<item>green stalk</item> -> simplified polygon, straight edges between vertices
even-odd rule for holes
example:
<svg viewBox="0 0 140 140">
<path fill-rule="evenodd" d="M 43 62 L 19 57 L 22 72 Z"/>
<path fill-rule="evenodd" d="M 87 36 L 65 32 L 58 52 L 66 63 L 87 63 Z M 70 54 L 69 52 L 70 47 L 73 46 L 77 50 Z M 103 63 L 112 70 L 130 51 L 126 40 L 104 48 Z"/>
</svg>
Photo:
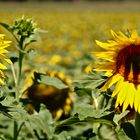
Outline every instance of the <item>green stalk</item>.
<svg viewBox="0 0 140 140">
<path fill-rule="evenodd" d="M 19 87 L 21 78 L 22 70 L 22 66 L 23 58 L 24 54 L 21 52 L 19 52 L 19 60 L 18 67 L 19 65 L 18 77 L 17 84 Z"/>
<path fill-rule="evenodd" d="M 18 130 L 18 124 L 15 120 L 14 122 L 14 131 L 12 132 L 14 132 L 13 136 L 13 140 L 17 140 L 19 133 L 24 124 L 24 122 L 22 122 Z"/>
<path fill-rule="evenodd" d="M 137 135 L 137 139 L 140 140 L 140 115 L 137 111 L 135 119 L 135 127 Z"/>
<path fill-rule="evenodd" d="M 18 70 L 16 84 L 16 101 L 19 102 L 19 97 L 20 91 L 19 90 L 21 78 L 22 72 L 22 66 L 24 55 L 24 53 L 22 52 L 24 45 L 23 47 L 24 37 L 22 37 L 21 37 L 19 42 L 18 40 L 19 50 L 19 57 L 18 66 Z M 18 138 L 19 133 L 24 123 L 24 121 L 20 126 L 18 130 L 18 124 L 16 120 L 14 120 L 14 124 L 13 135 L 13 140 L 17 140 Z"/>
<path fill-rule="evenodd" d="M 22 52 L 24 45 L 23 47 L 24 37 L 21 37 L 19 43 L 20 44 L 18 44 L 20 49 L 19 50 L 19 57 L 18 66 L 18 70 L 17 83 L 16 87 L 17 87 L 16 99 L 18 102 L 19 98 L 19 93 L 20 95 L 19 90 L 19 89 L 21 78 L 22 70 L 22 66 L 24 55 L 24 53 Z"/>
<path fill-rule="evenodd" d="M 14 121 L 14 131 L 12 132 L 14 132 L 13 136 L 13 140 L 17 140 L 17 136 L 18 126 L 16 121 Z"/>
</svg>

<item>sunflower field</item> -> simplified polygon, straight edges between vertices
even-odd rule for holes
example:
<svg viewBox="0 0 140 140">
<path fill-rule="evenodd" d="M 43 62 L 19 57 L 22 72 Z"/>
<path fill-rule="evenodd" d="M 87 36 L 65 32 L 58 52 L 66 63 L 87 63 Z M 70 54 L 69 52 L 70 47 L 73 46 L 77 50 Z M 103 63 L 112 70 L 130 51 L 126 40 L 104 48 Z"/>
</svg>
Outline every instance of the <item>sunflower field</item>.
<svg viewBox="0 0 140 140">
<path fill-rule="evenodd" d="M 0 3 L 0 89 L 0 140 L 140 140 L 140 48 L 140 11 L 138 3 L 77 3 L 72 5 L 71 3 L 44 3 L 40 5 L 37 3 L 21 3 Z"/>
</svg>

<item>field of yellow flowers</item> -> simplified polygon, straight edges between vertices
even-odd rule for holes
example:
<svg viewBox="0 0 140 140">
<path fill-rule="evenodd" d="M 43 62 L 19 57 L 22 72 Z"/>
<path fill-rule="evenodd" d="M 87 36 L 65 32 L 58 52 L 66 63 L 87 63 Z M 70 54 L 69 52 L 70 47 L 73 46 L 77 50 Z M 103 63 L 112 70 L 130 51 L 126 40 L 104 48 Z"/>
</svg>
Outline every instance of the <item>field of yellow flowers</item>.
<svg viewBox="0 0 140 140">
<path fill-rule="evenodd" d="M 1 4 L 1 20 L 10 24 L 12 23 L 14 19 L 20 18 L 21 16 L 30 17 L 34 19 L 37 23 L 40 29 L 46 30 L 41 35 L 40 41 L 35 44 L 33 44 L 33 48 L 39 49 L 40 57 L 36 61 L 41 61 L 45 64 L 59 64 L 61 63 L 65 65 L 74 64 L 81 58 L 86 54 L 92 56 L 91 53 L 98 47 L 94 44 L 96 39 L 104 40 L 110 37 L 110 30 L 112 29 L 116 31 L 120 30 L 122 31 L 126 31 L 129 29 L 139 28 L 140 24 L 139 17 L 140 19 L 139 10 L 137 4 L 124 4 L 112 3 L 108 5 L 106 3 L 100 4 L 96 3 L 82 4 L 76 4 L 66 3 L 58 4 L 60 3 L 52 4 L 53 3 L 48 4 L 44 3 L 39 6 L 36 4 L 22 4 L 10 3 L 9 5 L 5 4 Z M 5 32 L 2 28 L 0 32 Z M 10 15 L 8 14 L 10 11 Z M 124 5 L 124 10 L 123 8 Z M 131 6 L 132 5 L 132 9 Z"/>
<path fill-rule="evenodd" d="M 7 78 L 5 84 L 1 86 L 0 107 L 0 139 L 5 140 L 106 140 L 129 140 L 133 139 L 135 140 L 139 138 L 137 135 L 140 130 L 135 130 L 134 116 L 135 112 L 133 108 L 127 110 L 122 112 L 122 106 L 115 107 L 115 103 L 116 99 L 111 96 L 114 89 L 113 86 L 103 92 L 98 91 L 107 80 L 107 76 L 103 73 L 97 73 L 92 70 L 96 67 L 96 58 L 93 52 L 101 50 L 95 42 L 96 39 L 105 42 L 109 39 L 113 39 L 110 32 L 116 32 L 120 31 L 131 37 L 131 31 L 136 30 L 139 34 L 140 30 L 140 10 L 138 4 L 140 3 L 107 3 L 102 3 L 0 3 L 0 34 L 6 34 L 5 39 L 12 41 L 7 49 L 9 53 L 5 50 L 0 52 L 1 53 L 7 53 L 8 60 L 3 55 L 0 57 L 12 65 L 5 64 L 9 68 L 5 71 Z M 0 36 L 0 44 L 4 38 Z M 122 36 L 116 35 L 116 37 L 121 38 Z M 2 65 L 2 70 L 6 68 Z"/>
</svg>

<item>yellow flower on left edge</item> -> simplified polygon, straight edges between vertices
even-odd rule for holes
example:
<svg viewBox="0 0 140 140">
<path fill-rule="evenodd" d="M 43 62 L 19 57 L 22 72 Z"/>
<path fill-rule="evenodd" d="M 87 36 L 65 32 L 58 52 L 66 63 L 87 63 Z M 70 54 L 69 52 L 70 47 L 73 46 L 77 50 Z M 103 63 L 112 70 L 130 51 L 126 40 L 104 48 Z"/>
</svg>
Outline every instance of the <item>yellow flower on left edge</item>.
<svg viewBox="0 0 140 140">
<path fill-rule="evenodd" d="M 2 61 L 6 61 L 7 63 L 12 64 L 11 60 L 6 56 L 5 57 L 5 53 L 7 53 L 9 52 L 5 49 L 10 45 L 11 41 L 8 41 L 4 39 L 5 35 L 4 34 L 0 34 L 0 85 L 4 84 L 4 81 L 5 75 L 3 71 L 4 70 L 8 69 L 7 68 L 2 62 Z"/>
</svg>

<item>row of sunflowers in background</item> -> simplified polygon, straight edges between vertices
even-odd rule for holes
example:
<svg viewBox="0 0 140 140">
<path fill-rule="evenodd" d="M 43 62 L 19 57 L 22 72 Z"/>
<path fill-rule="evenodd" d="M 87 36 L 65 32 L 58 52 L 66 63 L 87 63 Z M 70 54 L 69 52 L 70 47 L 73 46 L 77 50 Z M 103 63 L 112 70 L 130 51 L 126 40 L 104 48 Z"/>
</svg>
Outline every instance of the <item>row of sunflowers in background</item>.
<svg viewBox="0 0 140 140">
<path fill-rule="evenodd" d="M 140 38 L 137 31 L 127 31 L 124 33 L 111 31 L 113 38 L 104 43 L 96 40 L 96 44 L 101 47 L 93 51 L 89 54 L 91 47 L 94 43 L 88 42 L 88 38 L 94 38 L 96 31 L 90 32 L 92 34 L 87 34 L 84 26 L 78 20 L 76 24 L 70 21 L 78 17 L 75 15 L 73 18 L 68 20 L 63 26 L 63 28 L 58 28 L 52 25 L 58 25 L 58 21 L 51 20 L 57 24 L 49 24 L 51 30 L 58 30 L 59 32 L 55 32 L 58 38 L 54 38 L 52 34 L 37 27 L 37 26 L 33 20 L 25 17 L 16 20 L 11 24 L 0 22 L 1 27 L 5 28 L 11 35 L 12 41 L 7 41 L 5 35 L 1 34 L 0 37 L 0 56 L 1 60 L 0 67 L 0 81 L 1 85 L 0 108 L 0 138 L 3 140 L 107 140 L 132 140 L 130 139 L 139 140 L 139 125 L 140 121 L 139 114 L 140 110 L 139 85 L 140 80 L 139 73 L 140 70 L 139 65 Z M 90 23 L 91 18 L 83 15 L 81 21 Z M 46 40 L 42 43 L 37 44 L 37 41 L 45 37 L 45 34 L 50 34 Z M 43 46 L 41 52 L 37 53 L 35 44 Z M 71 32 L 67 26 L 78 28 L 74 33 L 66 34 Z M 88 26 L 90 30 L 95 28 L 92 26 Z M 104 35 L 110 37 L 105 31 Z M 56 54 L 54 55 L 51 54 L 50 50 Z M 63 40 L 60 35 L 60 31 L 63 36 Z M 87 35 L 83 39 L 83 34 Z M 99 39 L 104 40 L 103 36 Z M 71 22 L 71 26 L 67 22 Z M 12 48 L 7 51 L 11 47 Z"/>
</svg>

